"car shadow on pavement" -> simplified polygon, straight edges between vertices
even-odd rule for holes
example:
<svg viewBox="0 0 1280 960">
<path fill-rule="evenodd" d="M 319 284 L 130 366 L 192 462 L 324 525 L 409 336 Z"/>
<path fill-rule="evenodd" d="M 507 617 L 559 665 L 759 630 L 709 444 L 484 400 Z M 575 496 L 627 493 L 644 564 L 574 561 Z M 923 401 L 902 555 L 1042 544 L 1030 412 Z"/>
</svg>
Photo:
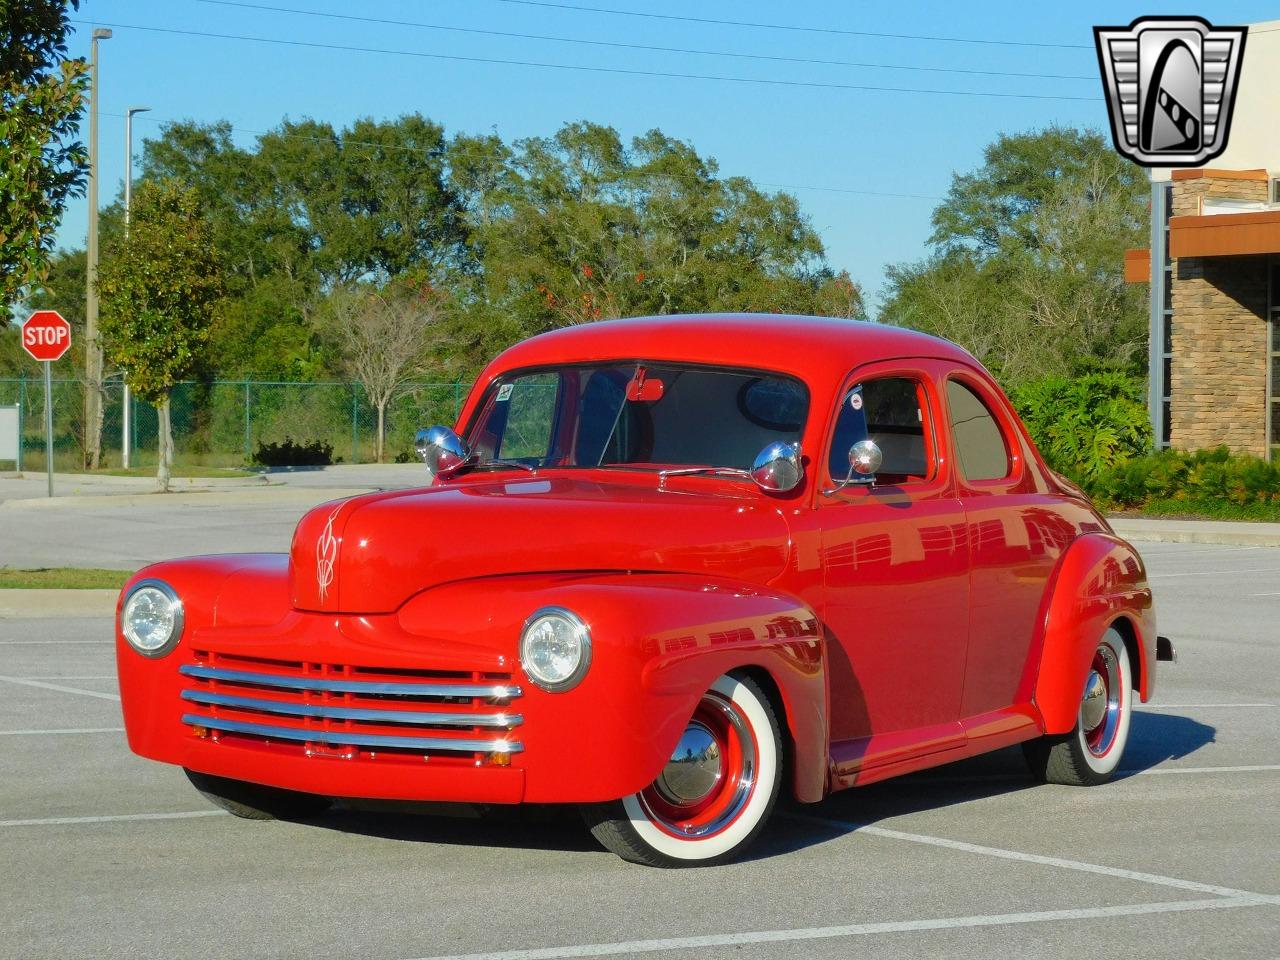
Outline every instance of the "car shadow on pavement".
<svg viewBox="0 0 1280 960">
<path fill-rule="evenodd" d="M 766 859 L 814 846 L 880 820 L 957 805 L 1041 787 L 1027 769 L 1018 746 L 836 794 L 816 805 L 801 805 L 780 797 L 777 816 L 742 861 Z M 415 843 L 604 854 L 572 806 L 537 805 L 476 807 L 458 804 L 352 803 L 310 822 L 315 826 L 341 832 Z M 1119 779 L 1135 776 L 1164 762 L 1186 757 L 1214 741 L 1216 728 L 1177 714 L 1135 711 Z"/>
</svg>

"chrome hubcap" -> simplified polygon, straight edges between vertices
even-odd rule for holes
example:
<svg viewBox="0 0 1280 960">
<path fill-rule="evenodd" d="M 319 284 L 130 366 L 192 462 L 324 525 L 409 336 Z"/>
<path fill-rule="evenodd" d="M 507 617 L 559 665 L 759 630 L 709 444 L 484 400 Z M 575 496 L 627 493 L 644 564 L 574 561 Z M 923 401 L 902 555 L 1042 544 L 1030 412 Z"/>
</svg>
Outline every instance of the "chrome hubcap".
<svg viewBox="0 0 1280 960">
<path fill-rule="evenodd" d="M 1085 745 L 1091 754 L 1100 758 L 1108 754 L 1115 744 L 1120 724 L 1123 692 L 1123 679 L 1119 659 L 1121 655 L 1108 643 L 1104 642 L 1096 649 L 1082 697 L 1079 715 L 1079 724 Z"/>
<path fill-rule="evenodd" d="M 1092 732 L 1105 720 L 1107 709 L 1107 685 L 1101 674 L 1096 671 L 1091 671 L 1086 684 L 1081 709 L 1081 725 L 1086 732 Z"/>
<path fill-rule="evenodd" d="M 694 720 L 685 731 L 670 759 L 654 785 L 664 798 L 675 804 L 691 804 L 708 797 L 716 787 L 722 773 L 722 758 L 716 738 L 702 723 Z"/>
</svg>

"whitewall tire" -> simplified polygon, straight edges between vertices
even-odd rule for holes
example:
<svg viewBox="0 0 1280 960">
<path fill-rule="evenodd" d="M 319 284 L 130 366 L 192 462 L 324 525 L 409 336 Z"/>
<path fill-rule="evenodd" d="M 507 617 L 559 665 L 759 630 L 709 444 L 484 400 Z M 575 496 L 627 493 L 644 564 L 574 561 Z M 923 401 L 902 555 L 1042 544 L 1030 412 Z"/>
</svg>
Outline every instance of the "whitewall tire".
<svg viewBox="0 0 1280 960">
<path fill-rule="evenodd" d="M 652 785 L 620 800 L 587 808 L 583 813 L 594 835 L 605 847 L 629 862 L 666 867 L 712 865 L 736 858 L 760 834 L 772 811 L 781 783 L 783 756 L 779 721 L 766 695 L 751 678 L 726 675 L 717 680 L 701 699 L 669 763 Z"/>
<path fill-rule="evenodd" d="M 1024 745 L 1024 754 L 1033 773 L 1042 781 L 1070 785 L 1096 785 L 1110 780 L 1119 767 L 1129 732 L 1134 694 L 1132 668 L 1124 640 L 1116 629 L 1110 627 L 1098 642 L 1085 677 L 1076 727 L 1067 735 L 1044 737 Z"/>
</svg>

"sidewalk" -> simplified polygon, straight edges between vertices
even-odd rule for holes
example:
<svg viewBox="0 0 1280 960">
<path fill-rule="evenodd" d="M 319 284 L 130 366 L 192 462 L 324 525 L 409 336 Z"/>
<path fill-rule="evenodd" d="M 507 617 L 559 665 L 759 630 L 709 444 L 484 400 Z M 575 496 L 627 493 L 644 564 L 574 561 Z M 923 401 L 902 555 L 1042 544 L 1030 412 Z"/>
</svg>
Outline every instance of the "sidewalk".
<svg viewBox="0 0 1280 960">
<path fill-rule="evenodd" d="M 358 464 L 311 468 L 275 468 L 238 477 L 196 478 L 174 478 L 168 495 L 158 494 L 154 477 L 127 477 L 76 473 L 54 474 L 54 498 L 47 497 L 46 474 L 28 471 L 22 474 L 0 474 L 0 506 L 21 507 L 114 503 L 120 506 L 136 505 L 147 500 L 161 501 L 191 494 L 190 502 L 215 503 L 218 499 L 207 495 L 226 494 L 225 502 L 251 502 L 257 498 L 252 494 L 295 493 L 302 491 L 318 491 L 325 495 L 307 494 L 314 502 L 381 489 L 396 489 L 424 485 L 427 481 L 425 469 L 420 463 L 404 464 Z"/>
<path fill-rule="evenodd" d="M 1135 542 L 1174 542 L 1185 543 L 1280 547 L 1280 523 L 1183 520 L 1148 518 L 1108 518 L 1114 530 L 1120 537 Z"/>
</svg>

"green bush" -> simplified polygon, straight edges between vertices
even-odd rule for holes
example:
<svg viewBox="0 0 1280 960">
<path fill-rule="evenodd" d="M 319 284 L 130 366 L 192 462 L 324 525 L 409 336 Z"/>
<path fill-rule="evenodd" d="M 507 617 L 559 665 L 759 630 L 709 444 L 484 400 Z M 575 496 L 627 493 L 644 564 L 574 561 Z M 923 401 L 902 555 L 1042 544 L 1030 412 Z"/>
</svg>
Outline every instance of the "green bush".
<svg viewBox="0 0 1280 960">
<path fill-rule="evenodd" d="M 298 466 L 327 466 L 333 463 L 333 446 L 323 441 L 314 441 L 307 443 L 297 443 L 287 436 L 281 443 L 260 442 L 253 459 L 257 464 L 267 467 Z"/>
<path fill-rule="evenodd" d="M 1089 487 L 1096 478 L 1150 451 L 1152 434 L 1146 402 L 1144 380 L 1115 372 L 1094 372 L 1075 378 L 1053 377 L 1031 382 L 1011 392 L 1010 398 L 1045 459 L 1053 469 Z"/>
<path fill-rule="evenodd" d="M 1166 450 L 1125 461 L 1088 479 L 1085 487 L 1099 502 L 1120 507 L 1134 507 L 1157 501 L 1184 503 L 1190 508 L 1197 504 L 1224 503 L 1242 506 L 1254 504 L 1280 504 L 1280 465 L 1242 454 L 1233 454 L 1225 447 L 1190 452 Z"/>
</svg>

